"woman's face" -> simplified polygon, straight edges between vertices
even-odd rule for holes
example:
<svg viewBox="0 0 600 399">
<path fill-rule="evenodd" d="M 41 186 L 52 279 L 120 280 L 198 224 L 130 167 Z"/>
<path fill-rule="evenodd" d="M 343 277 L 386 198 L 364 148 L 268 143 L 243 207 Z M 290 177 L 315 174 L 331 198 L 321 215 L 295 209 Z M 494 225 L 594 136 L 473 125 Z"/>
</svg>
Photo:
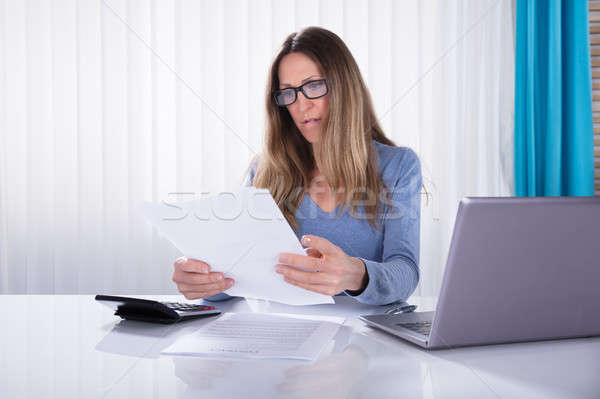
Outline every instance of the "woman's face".
<svg viewBox="0 0 600 399">
<path fill-rule="evenodd" d="M 329 109 L 328 105 L 329 101 L 329 93 L 322 97 L 314 99 L 307 99 L 301 91 L 298 91 L 296 101 L 286 107 L 296 125 L 305 139 L 312 144 L 319 142 L 322 135 L 322 131 L 327 123 Z M 305 55 L 301 53 L 290 53 L 282 58 L 279 66 L 278 75 L 280 84 L 279 89 L 290 87 L 298 87 L 309 81 L 326 78 L 320 72 L 318 65 Z"/>
</svg>

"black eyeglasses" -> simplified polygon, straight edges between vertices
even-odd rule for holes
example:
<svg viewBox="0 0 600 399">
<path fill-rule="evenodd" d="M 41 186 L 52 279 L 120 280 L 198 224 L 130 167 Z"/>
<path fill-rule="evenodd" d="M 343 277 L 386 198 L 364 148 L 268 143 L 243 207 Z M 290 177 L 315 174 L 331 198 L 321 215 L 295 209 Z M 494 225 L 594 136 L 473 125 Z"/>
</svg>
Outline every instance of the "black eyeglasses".
<svg viewBox="0 0 600 399">
<path fill-rule="evenodd" d="M 293 88 L 293 87 L 277 90 L 272 94 L 277 105 L 281 107 L 287 106 L 293 104 L 297 99 L 297 92 L 302 91 L 303 95 L 308 99 L 314 99 L 322 97 L 328 93 L 328 89 L 326 79 L 320 79 L 307 82 L 298 87 Z"/>
</svg>

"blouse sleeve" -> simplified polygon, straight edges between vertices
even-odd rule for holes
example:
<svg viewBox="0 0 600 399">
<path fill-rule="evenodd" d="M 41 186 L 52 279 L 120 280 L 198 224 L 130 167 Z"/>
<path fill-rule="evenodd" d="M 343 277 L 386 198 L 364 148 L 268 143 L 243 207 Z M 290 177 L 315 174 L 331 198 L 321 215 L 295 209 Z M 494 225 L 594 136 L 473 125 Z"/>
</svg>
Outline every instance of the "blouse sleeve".
<svg viewBox="0 0 600 399">
<path fill-rule="evenodd" d="M 386 204 L 383 217 L 383 250 L 381 262 L 360 258 L 364 263 L 366 267 L 368 282 L 364 290 L 358 294 L 346 291 L 347 294 L 366 304 L 383 305 L 405 300 L 414 292 L 419 280 L 420 210 L 422 181 L 420 163 L 417 155 L 412 150 L 407 149 L 396 165 L 387 168 L 388 174 L 393 176 L 383 176 L 384 182 L 391 192 L 390 199 L 386 200 Z"/>
</svg>

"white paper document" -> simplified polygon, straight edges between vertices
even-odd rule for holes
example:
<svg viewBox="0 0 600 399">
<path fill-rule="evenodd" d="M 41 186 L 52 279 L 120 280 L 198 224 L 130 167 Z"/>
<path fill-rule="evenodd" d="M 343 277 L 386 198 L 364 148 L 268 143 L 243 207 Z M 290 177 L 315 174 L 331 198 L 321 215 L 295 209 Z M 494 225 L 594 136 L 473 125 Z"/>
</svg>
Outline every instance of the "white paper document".
<svg viewBox="0 0 600 399">
<path fill-rule="evenodd" d="M 187 257 L 203 261 L 210 265 L 212 271 L 223 272 L 226 277 L 233 278 L 236 284 L 225 293 L 234 296 L 270 300 L 293 305 L 306 305 L 328 303 L 335 303 L 331 297 L 306 290 L 289 284 L 283 281 L 283 277 L 275 272 L 275 266 L 280 253 L 284 252 L 306 255 L 305 251 L 267 189 L 244 187 L 235 192 L 221 194 L 181 203 L 162 203 L 140 202 L 137 208 L 153 226 Z"/>
<path fill-rule="evenodd" d="M 247 358 L 261 359 L 268 358 L 315 360 L 326 345 L 334 337 L 344 318 L 331 319 L 338 322 L 309 319 L 298 317 L 256 313 L 226 313 L 216 320 L 202 327 L 198 331 L 182 337 L 160 353 L 167 355 L 176 355 Z"/>
</svg>

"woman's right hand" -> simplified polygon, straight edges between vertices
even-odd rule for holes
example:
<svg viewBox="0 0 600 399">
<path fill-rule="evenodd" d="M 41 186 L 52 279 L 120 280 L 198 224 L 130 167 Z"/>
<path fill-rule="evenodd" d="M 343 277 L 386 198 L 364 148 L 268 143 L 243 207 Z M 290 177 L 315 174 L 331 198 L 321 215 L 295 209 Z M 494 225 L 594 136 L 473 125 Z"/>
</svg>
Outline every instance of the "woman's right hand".
<svg viewBox="0 0 600 399">
<path fill-rule="evenodd" d="M 183 294 L 185 298 L 190 300 L 208 297 L 218 294 L 232 287 L 235 281 L 230 278 L 225 278 L 221 272 L 211 272 L 209 265 L 204 262 L 184 257 L 180 257 L 174 263 L 174 271 L 172 279 L 177 285 L 179 291 Z"/>
</svg>

